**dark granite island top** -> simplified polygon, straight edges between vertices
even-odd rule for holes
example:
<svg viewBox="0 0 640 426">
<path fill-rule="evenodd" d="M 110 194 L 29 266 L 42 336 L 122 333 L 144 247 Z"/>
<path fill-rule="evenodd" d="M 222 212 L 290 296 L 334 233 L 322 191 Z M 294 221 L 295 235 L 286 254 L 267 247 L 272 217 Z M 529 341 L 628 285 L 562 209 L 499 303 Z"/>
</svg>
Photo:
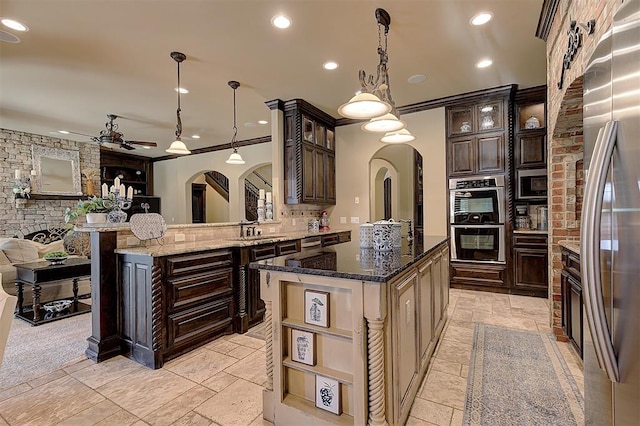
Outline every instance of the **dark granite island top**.
<svg viewBox="0 0 640 426">
<path fill-rule="evenodd" d="M 390 252 L 375 251 L 371 248 L 360 248 L 358 238 L 354 239 L 350 242 L 328 247 L 314 249 L 261 261 L 251 263 L 250 268 L 315 275 L 328 277 L 378 282 L 387 282 L 438 248 L 438 246 L 447 240 L 447 236 L 425 236 L 422 241 L 415 241 L 409 245 L 405 239 L 402 247 Z"/>
</svg>

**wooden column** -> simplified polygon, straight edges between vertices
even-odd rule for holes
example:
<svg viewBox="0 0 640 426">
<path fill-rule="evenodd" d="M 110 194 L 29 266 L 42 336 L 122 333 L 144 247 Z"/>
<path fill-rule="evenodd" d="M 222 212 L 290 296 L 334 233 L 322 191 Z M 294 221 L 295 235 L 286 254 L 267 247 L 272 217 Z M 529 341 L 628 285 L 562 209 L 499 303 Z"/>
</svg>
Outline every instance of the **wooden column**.
<svg viewBox="0 0 640 426">
<path fill-rule="evenodd" d="M 116 256 L 114 252 L 117 246 L 117 231 L 99 232 L 94 230 L 91 234 L 91 259 L 92 335 L 87 339 L 88 347 L 85 352 L 86 356 L 96 362 L 101 362 L 121 353 L 120 340 L 118 329 L 118 320 L 119 316 L 118 309 L 117 266 Z"/>
</svg>

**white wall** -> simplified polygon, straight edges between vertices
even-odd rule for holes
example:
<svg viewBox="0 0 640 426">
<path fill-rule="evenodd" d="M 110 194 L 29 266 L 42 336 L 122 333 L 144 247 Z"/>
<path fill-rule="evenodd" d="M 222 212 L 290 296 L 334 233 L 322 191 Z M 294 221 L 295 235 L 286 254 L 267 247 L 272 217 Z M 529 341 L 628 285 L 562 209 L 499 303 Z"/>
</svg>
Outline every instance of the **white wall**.
<svg viewBox="0 0 640 426">
<path fill-rule="evenodd" d="M 263 165 L 270 162 L 272 151 L 272 143 L 264 143 L 239 148 L 239 152 L 247 164 L 242 165 L 232 165 L 224 163 L 230 154 L 230 150 L 225 150 L 186 156 L 154 163 L 154 195 L 161 197 L 161 214 L 168 223 L 191 223 L 191 183 L 205 171 L 215 170 L 226 175 L 229 179 L 230 198 L 229 203 L 229 221 L 233 222 L 245 219 L 244 214 L 244 179 L 249 170 Z"/>
<path fill-rule="evenodd" d="M 341 126 L 336 129 L 336 187 L 337 203 L 331 214 L 331 223 L 341 227 L 349 227 L 355 231 L 359 225 L 350 223 L 350 217 L 358 217 L 361 224 L 374 218 L 369 217 L 370 181 L 369 163 L 379 149 L 387 145 L 379 141 L 380 136 L 362 131 L 359 123 L 347 126 Z M 445 112 L 444 107 L 415 113 L 403 115 L 402 119 L 407 122 L 407 127 L 416 138 L 411 144 L 423 157 L 423 167 L 424 231 L 425 235 L 446 235 L 448 223 L 446 215 L 447 205 L 446 150 L 445 121 Z M 347 217 L 347 224 L 340 224 L 339 217 Z M 355 197 L 359 197 L 359 204 L 355 204 Z"/>
</svg>

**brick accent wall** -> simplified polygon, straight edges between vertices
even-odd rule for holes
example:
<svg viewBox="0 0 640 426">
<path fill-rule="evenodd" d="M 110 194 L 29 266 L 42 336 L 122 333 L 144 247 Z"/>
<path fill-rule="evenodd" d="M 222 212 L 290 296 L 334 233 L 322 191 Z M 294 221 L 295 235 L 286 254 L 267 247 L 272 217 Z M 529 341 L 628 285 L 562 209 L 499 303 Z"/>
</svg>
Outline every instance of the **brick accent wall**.
<svg viewBox="0 0 640 426">
<path fill-rule="evenodd" d="M 550 212 L 549 237 L 550 299 L 552 303 L 551 325 L 558 339 L 565 340 L 561 325 L 561 301 L 560 276 L 562 268 L 561 257 L 561 249 L 557 242 L 564 240 L 578 240 L 580 236 L 580 225 L 584 177 L 583 165 L 582 108 L 583 74 L 587 63 L 598 41 L 610 26 L 614 14 L 622 0 L 560 0 L 547 41 L 547 97 L 549 154 L 549 208 Z M 562 64 L 568 41 L 567 34 L 571 20 L 575 20 L 579 23 L 585 23 L 592 19 L 596 21 L 595 33 L 589 36 L 583 32 L 582 43 L 569 68 L 565 72 L 563 88 L 558 90 L 558 84 L 562 70 Z"/>
<path fill-rule="evenodd" d="M 64 210 L 75 205 L 77 201 L 69 200 L 36 200 L 28 199 L 22 208 L 17 208 L 12 190 L 14 183 L 14 172 L 17 168 L 27 175 L 32 168 L 31 145 L 39 145 L 54 148 L 73 150 L 78 150 L 80 159 L 80 171 L 90 168 L 100 169 L 100 153 L 98 144 L 80 142 L 4 129 L 0 129 L 0 236 L 7 237 L 33 232 L 44 228 L 48 225 L 54 225 L 61 226 L 64 222 Z M 86 179 L 82 177 L 82 191 L 86 194 Z"/>
</svg>

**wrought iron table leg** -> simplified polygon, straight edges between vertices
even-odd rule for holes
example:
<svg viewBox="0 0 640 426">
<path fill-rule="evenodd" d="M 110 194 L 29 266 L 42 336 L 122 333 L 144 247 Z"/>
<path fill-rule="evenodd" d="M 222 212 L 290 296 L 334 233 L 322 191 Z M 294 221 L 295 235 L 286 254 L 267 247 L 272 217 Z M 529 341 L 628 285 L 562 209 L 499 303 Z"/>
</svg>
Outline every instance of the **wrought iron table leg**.
<svg viewBox="0 0 640 426">
<path fill-rule="evenodd" d="M 21 282 L 16 282 L 17 292 L 17 296 L 18 314 L 22 315 L 23 313 L 23 304 L 24 300 L 23 289 L 23 283 Z"/>
<path fill-rule="evenodd" d="M 33 286 L 33 321 L 36 322 L 40 321 L 40 313 L 41 303 L 40 305 L 41 286 L 37 284 Z"/>
</svg>

